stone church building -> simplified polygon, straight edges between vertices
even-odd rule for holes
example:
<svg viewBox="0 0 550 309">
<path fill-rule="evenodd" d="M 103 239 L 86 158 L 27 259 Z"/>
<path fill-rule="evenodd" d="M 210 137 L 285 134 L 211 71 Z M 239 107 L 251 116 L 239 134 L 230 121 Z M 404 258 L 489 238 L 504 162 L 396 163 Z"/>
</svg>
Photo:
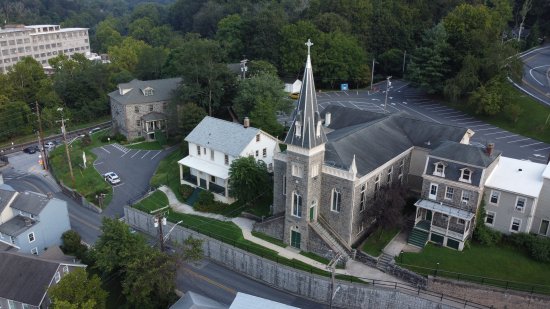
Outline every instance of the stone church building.
<svg viewBox="0 0 550 309">
<path fill-rule="evenodd" d="M 274 185 L 273 217 L 255 225 L 255 229 L 275 237 L 300 250 L 313 252 L 326 256 L 337 251 L 349 257 L 353 247 L 359 243 L 374 222 L 369 217 L 374 194 L 382 186 L 395 183 L 402 183 L 410 189 L 418 192 L 422 191 L 429 154 L 443 145 L 451 143 L 466 147 L 473 132 L 469 129 L 419 120 L 405 113 L 383 114 L 331 105 L 319 112 L 317 101 L 308 41 L 308 52 L 300 95 L 291 126 L 284 142 L 287 150 L 274 155 Z M 427 217 L 424 212 L 419 222 Z"/>
</svg>

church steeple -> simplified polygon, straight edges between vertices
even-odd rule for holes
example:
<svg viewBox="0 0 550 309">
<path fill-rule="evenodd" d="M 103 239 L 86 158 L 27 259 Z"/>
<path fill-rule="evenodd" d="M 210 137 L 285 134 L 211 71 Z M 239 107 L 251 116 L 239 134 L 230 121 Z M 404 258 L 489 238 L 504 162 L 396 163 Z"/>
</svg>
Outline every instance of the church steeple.
<svg viewBox="0 0 550 309">
<path fill-rule="evenodd" d="M 308 52 L 299 100 L 294 119 L 285 140 L 286 144 L 297 146 L 308 149 L 311 149 L 327 142 L 326 136 L 324 132 L 318 108 L 312 69 L 310 53 L 310 49 L 313 44 L 310 39 L 304 44 L 308 47 Z"/>
</svg>

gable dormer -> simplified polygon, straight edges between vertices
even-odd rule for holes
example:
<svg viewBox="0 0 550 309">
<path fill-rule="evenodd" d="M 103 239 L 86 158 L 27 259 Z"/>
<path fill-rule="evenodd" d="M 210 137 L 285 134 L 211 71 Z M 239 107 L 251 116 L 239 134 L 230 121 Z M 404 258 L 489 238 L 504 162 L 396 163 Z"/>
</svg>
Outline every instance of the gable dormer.
<svg viewBox="0 0 550 309">
<path fill-rule="evenodd" d="M 461 175 L 460 176 L 459 181 L 469 183 L 473 182 L 472 181 L 472 175 L 473 173 L 471 169 L 467 168 L 461 168 L 460 171 L 461 171 Z"/>
<path fill-rule="evenodd" d="M 445 172 L 446 164 L 443 162 L 439 161 L 434 163 L 434 170 L 433 175 L 436 176 L 445 177 Z"/>
<path fill-rule="evenodd" d="M 146 96 L 150 96 L 154 95 L 154 90 L 153 88 L 148 86 L 148 87 L 140 89 L 143 95 Z"/>
<path fill-rule="evenodd" d="M 129 87 L 125 87 L 128 85 L 126 84 L 120 84 L 119 87 L 119 93 L 120 95 L 124 95 L 132 90 L 133 89 Z"/>
</svg>

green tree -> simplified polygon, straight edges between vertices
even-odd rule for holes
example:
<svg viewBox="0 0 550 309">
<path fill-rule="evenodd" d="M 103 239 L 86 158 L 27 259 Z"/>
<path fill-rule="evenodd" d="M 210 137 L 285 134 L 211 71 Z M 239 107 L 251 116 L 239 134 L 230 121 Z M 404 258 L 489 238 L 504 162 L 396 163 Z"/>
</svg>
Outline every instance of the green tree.
<svg viewBox="0 0 550 309">
<path fill-rule="evenodd" d="M 27 103 L 19 101 L 10 101 L 5 97 L 0 97 L 1 102 L 0 103 L 0 140 L 4 141 L 20 135 L 29 134 L 33 132 L 33 125 L 31 122 L 32 112 Z"/>
<path fill-rule="evenodd" d="M 267 74 L 275 76 L 279 75 L 278 74 L 277 68 L 272 64 L 266 61 L 262 60 L 253 60 L 248 63 L 248 68 L 247 77 L 251 77 L 262 74 Z"/>
<path fill-rule="evenodd" d="M 107 52 L 111 47 L 119 45 L 123 39 L 120 33 L 116 29 L 114 20 L 106 19 L 98 24 L 96 28 L 96 32 L 95 37 L 100 52 Z"/>
<path fill-rule="evenodd" d="M 48 294 L 52 300 L 53 304 L 53 308 L 97 309 L 101 309 L 106 307 L 106 301 L 108 293 L 101 288 L 101 281 L 96 274 L 89 278 L 84 268 L 76 268 L 61 279 L 58 284 L 51 286 L 48 290 Z"/>
<path fill-rule="evenodd" d="M 16 63 L 8 73 L 8 78 L 10 82 L 13 93 L 10 99 L 25 102 L 29 104 L 33 103 L 38 99 L 36 95 L 39 91 L 41 85 L 41 81 L 47 78 L 44 72 L 44 70 L 41 64 L 31 57 L 24 57 L 23 59 Z"/>
<path fill-rule="evenodd" d="M 284 90 L 284 84 L 276 75 L 268 74 L 258 74 L 244 80 L 239 83 L 237 87 L 237 94 L 233 101 L 233 106 L 239 117 L 244 117 L 250 115 L 250 114 L 260 102 L 262 102 L 271 106 L 270 110 L 288 112 L 291 108 L 291 102 L 287 99 Z"/>
<path fill-rule="evenodd" d="M 275 137 L 282 137 L 284 132 L 284 126 L 277 121 L 276 112 L 273 105 L 267 101 L 259 101 L 254 107 L 250 115 L 251 121 L 251 125 L 257 128 L 259 128 Z"/>
<path fill-rule="evenodd" d="M 386 229 L 399 228 L 402 226 L 404 221 L 403 210 L 406 204 L 406 189 L 400 184 L 398 185 L 389 185 L 381 187 L 378 192 L 376 192 L 370 211 L 370 215 L 367 219 L 370 223 L 374 218 L 378 227 Z"/>
<path fill-rule="evenodd" d="M 314 44 L 321 44 L 316 40 L 321 37 L 321 33 L 311 21 L 299 21 L 294 24 L 285 25 L 281 30 L 282 43 L 280 45 L 280 49 L 281 63 L 283 75 L 293 76 L 297 77 L 303 70 L 307 50 L 304 45 L 310 38 Z M 316 46 L 315 46 L 311 49 L 312 57 L 319 64 L 319 54 L 324 51 Z"/>
<path fill-rule="evenodd" d="M 82 259 L 87 250 L 87 247 L 81 243 L 81 237 L 75 230 L 70 230 L 63 233 L 61 238 L 63 243 L 62 247 L 63 252 L 70 255 L 75 255 L 77 258 Z"/>
<path fill-rule="evenodd" d="M 268 194 L 271 189 L 271 184 L 266 165 L 262 160 L 257 161 L 251 156 L 234 159 L 230 165 L 229 174 L 230 195 L 242 202 L 248 204 L 255 200 L 258 197 L 264 194 Z"/>
<path fill-rule="evenodd" d="M 411 62 L 408 67 L 408 77 L 414 85 L 425 90 L 430 94 L 441 93 L 447 76 L 446 75 L 449 70 L 448 62 L 449 58 L 447 55 L 449 46 L 447 42 L 447 35 L 444 27 L 441 23 L 428 30 L 424 33 L 421 46 L 414 51 Z"/>
<path fill-rule="evenodd" d="M 168 56 L 168 52 L 166 49 L 159 47 L 155 47 L 147 46 L 142 49 L 138 55 L 138 61 L 135 67 L 135 73 L 136 77 L 142 80 L 149 80 L 160 79 L 163 74 L 163 67 L 165 63 Z"/>
<path fill-rule="evenodd" d="M 228 58 L 232 61 L 240 60 L 243 55 L 244 48 L 244 44 L 242 40 L 242 35 L 244 23 L 240 15 L 238 14 L 233 14 L 227 16 L 220 20 L 218 24 L 218 28 L 216 34 L 216 39 L 220 42 L 220 46 L 226 51 Z"/>
<path fill-rule="evenodd" d="M 131 37 L 126 37 L 120 45 L 113 46 L 109 47 L 108 51 L 112 64 L 117 67 L 128 71 L 132 73 L 135 73 L 135 68 L 139 60 L 139 55 L 145 48 L 150 47 L 145 42 L 135 39 Z"/>
<path fill-rule="evenodd" d="M 178 125 L 181 135 L 185 136 L 189 134 L 207 114 L 206 114 L 205 110 L 194 103 L 186 103 L 178 107 L 178 117 L 177 117 L 179 121 Z"/>
</svg>

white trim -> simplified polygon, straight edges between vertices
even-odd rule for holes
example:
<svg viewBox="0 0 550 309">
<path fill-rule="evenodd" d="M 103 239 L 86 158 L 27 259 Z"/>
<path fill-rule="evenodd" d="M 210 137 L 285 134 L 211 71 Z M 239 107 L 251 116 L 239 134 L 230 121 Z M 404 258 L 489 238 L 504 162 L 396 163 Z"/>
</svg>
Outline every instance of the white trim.
<svg viewBox="0 0 550 309">
<path fill-rule="evenodd" d="M 440 186 L 436 183 L 430 183 L 429 188 L 428 194 L 428 198 L 431 200 L 437 200 L 438 186 Z M 432 194 L 432 188 L 435 187 L 435 194 Z"/>
<path fill-rule="evenodd" d="M 69 273 L 69 266 L 68 265 L 64 265 L 63 268 L 63 272 L 64 274 Z"/>
<path fill-rule="evenodd" d="M 496 218 L 496 212 L 490 211 L 486 211 L 486 215 L 484 221 L 485 224 L 490 226 L 494 226 Z M 492 223 L 487 222 L 487 217 L 488 219 L 489 214 L 492 214 Z"/>
<path fill-rule="evenodd" d="M 59 272 L 60 271 L 56 271 L 56 273 L 54 275 L 54 279 L 55 283 L 57 283 L 61 280 L 61 276 Z"/>
<path fill-rule="evenodd" d="M 433 174 L 434 176 L 445 177 L 445 167 L 446 167 L 444 163 L 440 161 L 433 163 L 434 165 L 434 170 Z M 438 167 L 441 166 L 441 172 L 438 172 Z"/>
<path fill-rule="evenodd" d="M 38 255 L 38 249 L 39 248 L 35 247 L 31 249 L 31 254 L 36 255 Z"/>
<path fill-rule="evenodd" d="M 498 206 L 500 199 L 500 195 L 501 197 L 500 191 L 492 190 L 491 191 L 489 197 L 489 202 L 491 205 Z M 496 203 L 492 201 L 493 194 L 496 194 L 497 199 Z"/>
<path fill-rule="evenodd" d="M 27 236 L 29 243 L 34 243 L 32 242 L 36 241 L 36 236 L 33 230 L 31 233 L 30 231 L 27 235 Z M 32 240 L 30 239 L 31 237 L 32 234 Z"/>
<path fill-rule="evenodd" d="M 521 232 L 521 229 L 522 219 L 514 217 L 512 217 L 509 229 L 509 231 L 513 233 L 517 233 Z M 519 222 L 518 226 L 518 230 L 517 231 L 512 229 L 512 228 L 514 224 L 514 220 L 518 220 Z"/>
<path fill-rule="evenodd" d="M 469 168 L 463 168 L 459 170 L 461 170 L 461 174 L 459 179 L 458 180 L 462 182 L 465 182 L 470 184 L 472 183 L 472 179 L 473 171 Z M 464 175 L 467 170 L 469 172 L 468 177 L 468 179 L 466 179 L 465 180 Z"/>
<path fill-rule="evenodd" d="M 526 206 L 527 202 L 527 198 L 520 196 L 516 196 L 516 200 L 514 206 L 514 210 L 521 213 L 524 213 L 525 211 Z M 518 203 L 518 202 L 521 198 L 523 201 L 523 206 L 519 210 Z"/>
<path fill-rule="evenodd" d="M 331 211 L 334 212 L 339 213 L 341 210 L 341 193 L 339 189 L 333 188 L 331 192 Z M 335 195 L 337 195 L 336 201 L 337 205 L 336 206 L 334 202 L 335 198 Z M 337 206 L 339 207 L 334 207 Z"/>
<path fill-rule="evenodd" d="M 444 198 L 446 200 L 451 200 L 451 202 L 454 198 L 454 187 L 446 186 Z M 449 197 L 447 196 L 449 192 L 449 188 L 450 189 L 452 190 L 451 195 L 451 197 Z"/>
<path fill-rule="evenodd" d="M 293 191 L 292 193 L 291 202 L 291 215 L 298 218 L 301 218 L 303 213 L 302 214 L 303 198 L 297 191 Z M 299 208 L 295 203 L 295 197 L 296 195 L 296 199 L 299 203 Z"/>
</svg>

